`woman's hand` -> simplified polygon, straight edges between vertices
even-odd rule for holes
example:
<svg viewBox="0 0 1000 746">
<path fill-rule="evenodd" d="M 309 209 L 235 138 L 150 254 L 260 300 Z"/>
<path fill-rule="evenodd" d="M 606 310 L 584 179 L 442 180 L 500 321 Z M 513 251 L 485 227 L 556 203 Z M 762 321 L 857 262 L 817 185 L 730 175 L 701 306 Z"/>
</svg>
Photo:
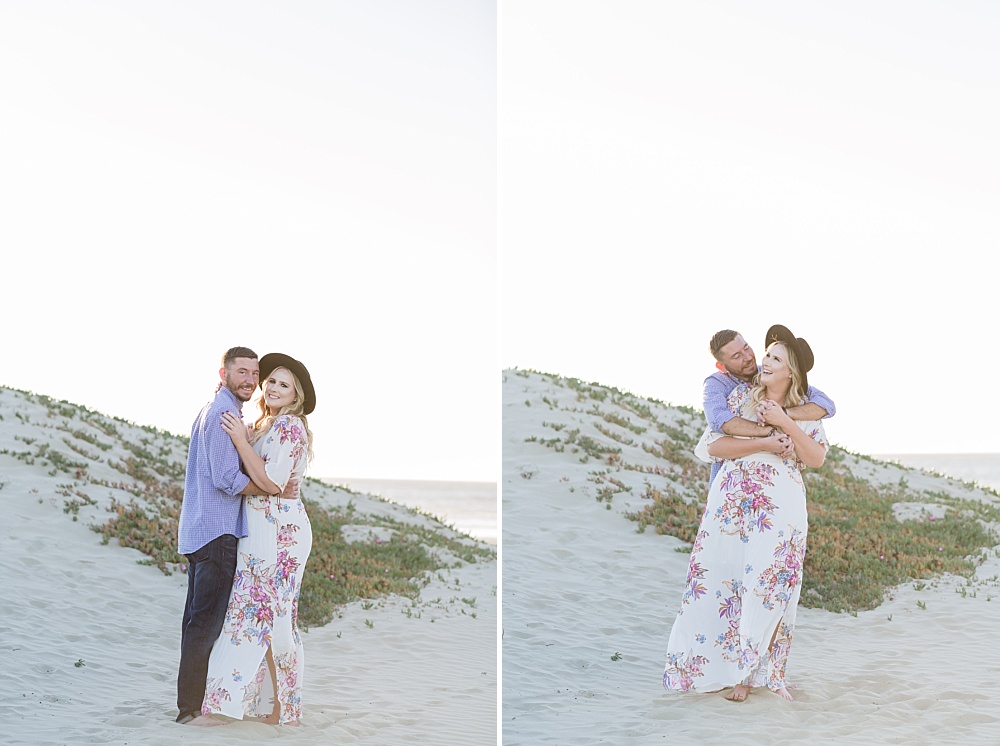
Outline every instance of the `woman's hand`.
<svg viewBox="0 0 1000 746">
<path fill-rule="evenodd" d="M 787 430 L 789 425 L 794 426 L 794 422 L 787 414 L 782 407 L 772 400 L 766 400 L 758 406 L 757 413 L 758 424 L 775 427 L 780 427 Z"/>
<path fill-rule="evenodd" d="M 794 445 L 791 439 L 787 434 L 781 433 L 775 433 L 760 440 L 764 450 L 775 454 L 784 459 L 788 459 L 794 456 Z"/>
<path fill-rule="evenodd" d="M 765 400 L 758 409 L 758 418 L 763 420 L 766 425 L 779 428 L 787 435 L 792 446 L 792 451 L 781 457 L 786 460 L 793 457 L 802 465 L 814 468 L 818 468 L 824 464 L 826 453 L 826 447 L 815 441 L 801 429 L 795 421 L 775 402 L 771 400 Z"/>
<path fill-rule="evenodd" d="M 231 412 L 226 411 L 222 413 L 221 424 L 223 429 L 231 438 L 235 445 L 239 445 L 239 441 L 249 442 L 247 427 L 244 425 L 243 420 Z"/>
</svg>

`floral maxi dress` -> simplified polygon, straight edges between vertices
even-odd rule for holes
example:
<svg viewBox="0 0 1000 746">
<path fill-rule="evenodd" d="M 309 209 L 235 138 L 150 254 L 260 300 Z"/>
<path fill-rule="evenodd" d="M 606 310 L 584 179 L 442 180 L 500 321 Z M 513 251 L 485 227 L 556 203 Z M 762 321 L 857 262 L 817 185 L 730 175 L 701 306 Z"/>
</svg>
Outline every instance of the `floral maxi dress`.
<svg viewBox="0 0 1000 746">
<path fill-rule="evenodd" d="M 210 654 L 203 714 L 217 713 L 234 718 L 268 716 L 274 711 L 274 690 L 265 656 L 270 646 L 276 671 L 281 723 L 300 720 L 303 665 L 303 649 L 297 626 L 298 601 L 304 567 L 312 545 L 312 528 L 297 489 L 304 475 L 308 451 L 306 431 L 298 417 L 284 415 L 275 419 L 269 431 L 255 443 L 254 450 L 264 459 L 267 476 L 293 498 L 270 496 L 247 496 L 248 536 L 239 540 L 237 568 L 223 629 Z"/>
<path fill-rule="evenodd" d="M 798 462 L 763 451 L 744 458 L 724 461 L 709 490 L 706 506 L 691 553 L 686 588 L 669 638 L 663 684 L 669 690 L 710 692 L 740 684 L 777 690 L 785 687 L 785 673 L 800 592 L 806 547 L 807 521 L 805 490 Z M 729 396 L 729 409 L 738 415 L 749 398 L 749 388 L 740 386 Z M 827 447 L 825 432 L 820 421 L 796 423 L 813 439 Z M 710 461 L 706 446 L 722 434 L 706 432 L 695 451 L 700 458 Z"/>
</svg>

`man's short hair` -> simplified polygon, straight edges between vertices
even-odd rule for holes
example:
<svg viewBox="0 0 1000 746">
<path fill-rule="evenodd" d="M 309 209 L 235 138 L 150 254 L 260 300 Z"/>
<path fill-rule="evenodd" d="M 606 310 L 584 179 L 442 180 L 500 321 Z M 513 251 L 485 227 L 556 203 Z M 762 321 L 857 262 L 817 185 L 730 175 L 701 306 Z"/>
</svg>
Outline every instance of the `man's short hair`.
<svg viewBox="0 0 1000 746">
<path fill-rule="evenodd" d="M 721 361 L 720 357 L 722 348 L 739 336 L 738 332 L 726 329 L 719 331 L 711 338 L 710 345 L 710 349 L 711 353 L 716 360 Z"/>
<path fill-rule="evenodd" d="M 222 360 L 222 367 L 227 368 L 232 361 L 238 358 L 248 358 L 256 360 L 258 356 L 254 351 L 247 347 L 238 346 L 231 348 L 224 353 Z"/>
</svg>

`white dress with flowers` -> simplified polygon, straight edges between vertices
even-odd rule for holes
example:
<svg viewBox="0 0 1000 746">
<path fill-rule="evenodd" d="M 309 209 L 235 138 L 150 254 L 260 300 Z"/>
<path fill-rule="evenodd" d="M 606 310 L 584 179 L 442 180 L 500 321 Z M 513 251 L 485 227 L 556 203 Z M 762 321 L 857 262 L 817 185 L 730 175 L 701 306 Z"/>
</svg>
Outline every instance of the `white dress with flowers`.
<svg viewBox="0 0 1000 746">
<path fill-rule="evenodd" d="M 680 608 L 670 634 L 663 683 L 666 689 L 685 691 L 714 691 L 742 683 L 777 690 L 785 687 L 785 671 L 792 638 L 806 549 L 807 519 L 805 490 L 798 462 L 762 452 L 739 459 L 724 460 L 708 492 L 707 504 L 691 554 L 687 580 Z M 749 398 L 749 388 L 740 386 L 729 396 L 729 410 L 738 414 Z M 812 438 L 826 447 L 826 437 L 820 421 L 796 423 Z M 706 446 L 722 434 L 706 432 L 695 451 L 700 458 L 710 461 Z"/>
<path fill-rule="evenodd" d="M 239 540 L 237 568 L 223 629 L 211 652 L 202 713 L 217 713 L 234 718 L 270 716 L 274 709 L 274 691 L 265 655 L 271 646 L 277 677 L 281 723 L 299 720 L 301 713 L 301 692 L 303 669 L 303 649 L 297 626 L 298 600 L 305 563 L 312 545 L 312 528 L 297 489 L 304 475 L 307 458 L 307 435 L 300 419 L 286 415 L 276 418 L 267 434 L 256 442 L 253 449 L 265 460 L 266 475 L 290 497 L 247 496 L 248 536 Z"/>
</svg>

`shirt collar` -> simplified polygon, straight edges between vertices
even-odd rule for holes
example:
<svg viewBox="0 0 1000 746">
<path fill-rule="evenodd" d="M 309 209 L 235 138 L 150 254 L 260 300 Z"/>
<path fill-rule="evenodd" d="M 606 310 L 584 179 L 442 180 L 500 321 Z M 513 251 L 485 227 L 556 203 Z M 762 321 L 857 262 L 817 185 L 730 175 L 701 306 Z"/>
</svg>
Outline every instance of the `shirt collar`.
<svg viewBox="0 0 1000 746">
<path fill-rule="evenodd" d="M 242 406 L 243 402 L 239 401 L 233 393 L 223 384 L 222 384 L 218 392 L 217 396 L 221 395 L 228 399 L 236 408 L 238 411 L 242 412 Z"/>
<path fill-rule="evenodd" d="M 738 385 L 746 382 L 732 374 L 727 370 L 722 370 L 717 372 L 722 375 L 726 379 L 734 384 Z"/>
</svg>

